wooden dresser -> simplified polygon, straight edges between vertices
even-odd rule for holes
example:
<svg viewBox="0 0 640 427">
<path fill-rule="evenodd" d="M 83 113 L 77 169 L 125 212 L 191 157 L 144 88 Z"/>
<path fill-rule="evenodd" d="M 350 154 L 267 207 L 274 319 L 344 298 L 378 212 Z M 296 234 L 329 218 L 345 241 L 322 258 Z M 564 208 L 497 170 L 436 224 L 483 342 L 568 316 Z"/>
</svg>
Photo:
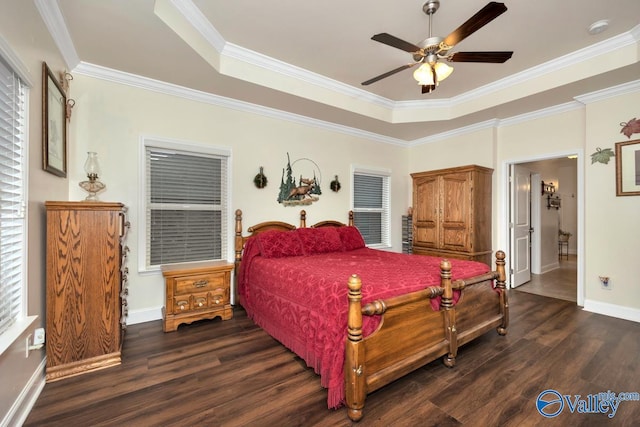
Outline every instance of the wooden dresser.
<svg viewBox="0 0 640 427">
<path fill-rule="evenodd" d="M 193 262 L 163 266 L 162 270 L 165 280 L 166 304 L 163 310 L 163 331 L 168 332 L 177 330 L 178 326 L 183 323 L 190 323 L 197 320 L 208 319 L 219 317 L 223 320 L 231 319 L 233 314 L 230 302 L 230 289 L 231 273 L 235 264 L 224 261 L 212 261 L 210 262 Z"/>
<path fill-rule="evenodd" d="M 492 169 L 474 165 L 466 166 L 411 174 L 413 181 L 413 253 L 427 255 L 480 261 L 491 265 L 491 255 L 492 223 L 491 219 L 492 203 Z"/>
<path fill-rule="evenodd" d="M 126 218 L 126 209 L 122 203 L 88 202 L 59 202 L 49 201 L 45 203 L 47 234 L 46 269 L 46 381 L 49 382 L 119 364 L 121 360 L 121 351 L 126 312 L 126 288 L 127 272 L 124 262 L 128 250 L 123 243 L 129 224 Z"/>
</svg>

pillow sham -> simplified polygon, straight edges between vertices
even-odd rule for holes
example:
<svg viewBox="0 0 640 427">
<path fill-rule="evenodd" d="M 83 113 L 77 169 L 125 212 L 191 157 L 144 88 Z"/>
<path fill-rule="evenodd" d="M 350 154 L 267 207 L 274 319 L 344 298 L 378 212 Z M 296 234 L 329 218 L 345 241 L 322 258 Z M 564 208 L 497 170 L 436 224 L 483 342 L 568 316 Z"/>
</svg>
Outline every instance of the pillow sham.
<svg viewBox="0 0 640 427">
<path fill-rule="evenodd" d="M 354 226 L 346 226 L 337 228 L 341 241 L 343 247 L 345 251 L 349 251 L 365 247 L 365 243 L 363 238 L 361 234 L 358 229 Z"/>
<path fill-rule="evenodd" d="M 343 251 L 343 246 L 336 227 L 322 227 L 318 228 L 301 228 L 296 230 L 296 232 L 300 237 L 305 255 L 311 255 L 332 252 L 339 252 Z"/>
<path fill-rule="evenodd" d="M 304 254 L 301 240 L 294 230 L 292 231 L 270 230 L 257 234 L 257 240 L 261 255 L 266 258 L 278 258 L 292 256 L 303 256 Z"/>
</svg>

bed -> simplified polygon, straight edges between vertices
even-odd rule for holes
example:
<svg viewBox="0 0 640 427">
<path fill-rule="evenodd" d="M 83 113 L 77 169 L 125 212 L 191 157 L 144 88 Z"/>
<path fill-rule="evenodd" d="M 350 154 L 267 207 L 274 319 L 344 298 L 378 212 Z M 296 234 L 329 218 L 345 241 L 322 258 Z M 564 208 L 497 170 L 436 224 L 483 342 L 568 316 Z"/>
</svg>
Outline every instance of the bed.
<svg viewBox="0 0 640 427">
<path fill-rule="evenodd" d="M 505 253 L 497 250 L 494 270 L 479 262 L 396 253 L 367 248 L 357 228 L 353 226 L 353 213 L 349 212 L 348 223 L 328 219 L 307 227 L 305 210 L 301 212 L 299 226 L 277 221 L 270 221 L 251 226 L 243 233 L 242 212 L 237 209 L 235 224 L 236 291 L 240 303 L 254 322 L 300 357 L 320 375 L 321 385 L 328 389 L 328 408 L 346 406 L 349 418 L 354 421 L 362 419 L 366 395 L 440 357 L 449 368 L 454 366 L 459 347 L 495 328 L 500 335 L 506 335 L 508 323 L 508 302 L 505 287 Z"/>
</svg>

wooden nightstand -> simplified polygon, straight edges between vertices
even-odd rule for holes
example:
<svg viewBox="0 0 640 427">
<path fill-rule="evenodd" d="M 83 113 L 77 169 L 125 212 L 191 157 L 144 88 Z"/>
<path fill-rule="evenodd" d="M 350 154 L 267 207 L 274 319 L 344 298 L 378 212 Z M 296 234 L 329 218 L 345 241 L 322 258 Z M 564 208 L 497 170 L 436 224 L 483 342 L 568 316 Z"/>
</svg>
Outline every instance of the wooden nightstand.
<svg viewBox="0 0 640 427">
<path fill-rule="evenodd" d="M 165 279 L 166 291 L 166 303 L 163 309 L 163 332 L 177 331 L 178 326 L 183 323 L 190 323 L 197 320 L 208 319 L 219 317 L 223 320 L 230 320 L 233 314 L 230 302 L 230 292 L 231 272 L 235 265 L 224 261 L 215 261 L 211 262 L 195 262 L 162 266 L 162 272 Z"/>
</svg>

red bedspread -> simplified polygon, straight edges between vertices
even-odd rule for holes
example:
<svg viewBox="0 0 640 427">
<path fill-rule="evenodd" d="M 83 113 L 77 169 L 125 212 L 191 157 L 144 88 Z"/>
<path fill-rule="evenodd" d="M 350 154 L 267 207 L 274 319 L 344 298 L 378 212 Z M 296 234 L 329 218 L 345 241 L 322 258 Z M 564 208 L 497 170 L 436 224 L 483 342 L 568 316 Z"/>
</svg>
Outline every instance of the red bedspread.
<svg viewBox="0 0 640 427">
<path fill-rule="evenodd" d="M 258 244 L 249 239 L 245 247 L 242 265 L 239 273 L 238 288 L 241 303 L 255 323 L 298 355 L 320 375 L 322 386 L 328 388 L 328 407 L 333 408 L 341 406 L 344 400 L 344 383 L 343 370 L 348 308 L 347 283 L 351 274 L 358 274 L 362 280 L 363 305 L 374 300 L 395 296 L 440 284 L 440 258 L 402 254 L 364 248 L 344 252 L 340 251 L 308 256 L 266 258 L 261 256 Z M 478 262 L 451 259 L 453 279 L 466 278 L 488 272 L 490 267 Z M 365 316 L 363 320 L 363 333 L 365 337 L 373 332 L 379 321 L 376 317 Z"/>
</svg>

